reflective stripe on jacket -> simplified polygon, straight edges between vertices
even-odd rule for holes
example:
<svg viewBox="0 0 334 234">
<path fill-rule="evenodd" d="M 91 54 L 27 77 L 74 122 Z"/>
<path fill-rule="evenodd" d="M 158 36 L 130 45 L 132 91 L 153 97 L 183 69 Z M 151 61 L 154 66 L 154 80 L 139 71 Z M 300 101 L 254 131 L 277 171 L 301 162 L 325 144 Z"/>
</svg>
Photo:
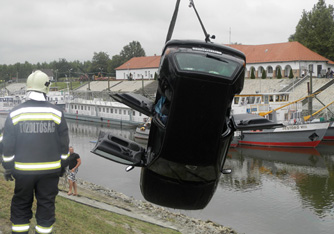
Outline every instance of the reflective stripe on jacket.
<svg viewBox="0 0 334 234">
<path fill-rule="evenodd" d="M 7 118 L 4 126 L 3 139 L 3 164 L 5 168 L 14 168 L 17 173 L 26 174 L 42 174 L 59 172 L 61 167 L 67 158 L 69 141 L 68 130 L 67 124 L 62 111 L 56 106 L 46 101 L 41 101 L 29 100 L 13 108 Z"/>
</svg>

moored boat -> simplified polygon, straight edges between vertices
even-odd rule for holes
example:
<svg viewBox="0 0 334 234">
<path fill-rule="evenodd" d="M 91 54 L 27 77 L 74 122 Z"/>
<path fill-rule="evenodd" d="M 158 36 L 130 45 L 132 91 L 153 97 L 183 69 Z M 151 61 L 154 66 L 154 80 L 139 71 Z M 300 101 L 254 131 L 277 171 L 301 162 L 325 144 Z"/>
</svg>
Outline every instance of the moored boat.
<svg viewBox="0 0 334 234">
<path fill-rule="evenodd" d="M 242 132 L 239 131 L 235 131 L 234 134 L 233 138 L 230 144 L 230 147 L 234 148 L 238 146 L 240 137 L 240 133 Z"/>
<path fill-rule="evenodd" d="M 134 128 L 138 126 L 138 124 L 145 122 L 148 118 L 147 116 L 139 112 L 132 109 L 125 105 L 118 102 L 109 101 L 105 101 L 98 99 L 91 100 L 81 99 L 76 98 L 70 102 L 65 104 L 65 109 L 64 114 L 65 118 L 86 121 L 104 123 L 112 125 L 119 125 L 123 127 L 127 127 Z"/>
<path fill-rule="evenodd" d="M 149 118 L 146 122 L 138 125 L 135 131 L 134 136 L 135 140 L 143 141 L 147 141 L 149 137 L 150 128 L 151 124 L 151 118 Z"/>
<path fill-rule="evenodd" d="M 252 131 L 244 131 L 240 134 L 238 143 L 242 145 L 254 145 L 258 146 L 279 147 L 316 147 L 321 141 L 325 135 L 329 125 L 328 121 L 327 123 L 316 123 L 302 124 L 290 125 L 273 129 L 267 129 Z"/>
<path fill-rule="evenodd" d="M 232 114 L 245 114 L 245 113 L 264 116 L 266 118 L 275 122 L 287 124 L 300 123 L 303 121 L 302 117 L 302 106 L 300 102 L 303 98 L 296 101 L 290 101 L 290 92 L 279 92 L 275 93 L 265 93 L 247 94 L 243 94 L 235 95 L 232 104 Z"/>
<path fill-rule="evenodd" d="M 2 96 L 4 97 L 0 97 L 0 115 L 6 115 L 10 112 L 12 108 L 21 103 L 25 101 L 25 97 L 21 96 Z"/>
<path fill-rule="evenodd" d="M 334 141 L 334 121 L 332 122 L 330 122 L 330 124 L 323 139 L 323 141 Z"/>
</svg>

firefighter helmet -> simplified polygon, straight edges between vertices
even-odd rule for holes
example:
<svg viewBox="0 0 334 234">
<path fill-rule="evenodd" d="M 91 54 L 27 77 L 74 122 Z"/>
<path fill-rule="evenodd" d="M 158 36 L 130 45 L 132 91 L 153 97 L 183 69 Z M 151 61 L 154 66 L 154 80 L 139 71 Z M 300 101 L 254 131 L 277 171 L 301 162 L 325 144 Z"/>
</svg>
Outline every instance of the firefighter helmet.
<svg viewBox="0 0 334 234">
<path fill-rule="evenodd" d="M 50 86 L 51 83 L 49 78 L 48 75 L 43 72 L 39 70 L 36 70 L 36 71 L 29 75 L 28 79 L 27 80 L 27 91 L 34 91 L 41 92 L 47 94 L 49 90 Z"/>
</svg>

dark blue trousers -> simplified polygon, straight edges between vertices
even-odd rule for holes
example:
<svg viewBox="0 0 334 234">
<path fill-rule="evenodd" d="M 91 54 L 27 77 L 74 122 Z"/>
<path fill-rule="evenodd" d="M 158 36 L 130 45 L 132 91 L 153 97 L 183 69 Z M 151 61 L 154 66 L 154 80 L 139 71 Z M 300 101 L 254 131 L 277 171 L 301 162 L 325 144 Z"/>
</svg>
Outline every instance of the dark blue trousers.
<svg viewBox="0 0 334 234">
<path fill-rule="evenodd" d="M 37 208 L 35 216 L 38 225 L 42 227 L 48 227 L 52 226 L 55 221 L 55 199 L 58 192 L 59 174 L 26 175 L 20 174 L 14 173 L 15 182 L 15 186 L 14 195 L 12 199 L 11 208 L 11 221 L 14 225 L 18 225 L 29 224 L 32 217 L 32 210 L 31 210 L 34 198 L 34 194 L 37 201 Z"/>
</svg>

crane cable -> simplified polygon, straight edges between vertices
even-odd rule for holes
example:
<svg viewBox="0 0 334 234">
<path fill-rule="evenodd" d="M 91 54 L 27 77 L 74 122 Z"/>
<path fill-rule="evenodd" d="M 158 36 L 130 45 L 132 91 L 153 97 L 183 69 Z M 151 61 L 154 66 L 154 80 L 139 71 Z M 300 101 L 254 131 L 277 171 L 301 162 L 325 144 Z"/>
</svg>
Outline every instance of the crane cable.
<svg viewBox="0 0 334 234">
<path fill-rule="evenodd" d="M 166 39 L 166 44 L 171 38 L 173 33 L 177 18 L 179 8 L 180 0 L 177 0 L 176 3 L 174 11 L 170 24 Z M 193 8 L 200 23 L 205 36 L 205 40 L 206 42 L 210 42 L 210 38 L 215 40 L 215 36 L 214 35 L 210 36 L 207 32 L 199 15 L 197 11 L 193 0 L 190 0 L 189 6 L 191 9 L 191 7 Z"/>
</svg>

